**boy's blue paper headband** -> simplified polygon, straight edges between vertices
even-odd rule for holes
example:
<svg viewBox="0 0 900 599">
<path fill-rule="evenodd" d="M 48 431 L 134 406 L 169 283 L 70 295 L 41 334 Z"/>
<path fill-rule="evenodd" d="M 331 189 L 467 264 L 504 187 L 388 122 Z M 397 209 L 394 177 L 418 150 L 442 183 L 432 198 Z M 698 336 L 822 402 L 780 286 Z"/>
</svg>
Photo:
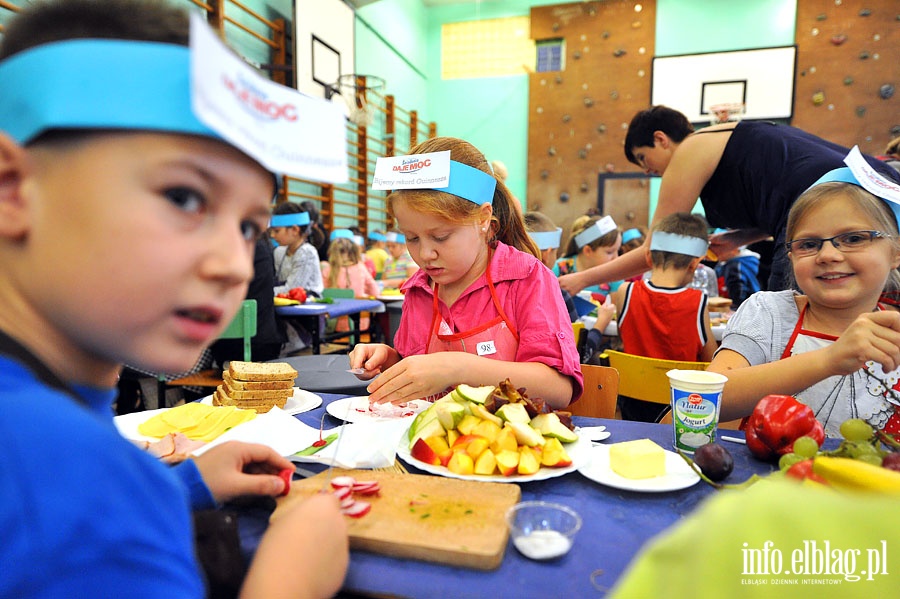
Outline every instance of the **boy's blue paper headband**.
<svg viewBox="0 0 900 599">
<path fill-rule="evenodd" d="M 663 251 L 697 257 L 702 257 L 706 255 L 708 247 L 708 241 L 697 237 L 682 235 L 660 231 L 656 231 L 651 234 L 650 251 Z"/>
<path fill-rule="evenodd" d="M 307 226 L 310 222 L 310 218 L 308 212 L 300 212 L 298 213 L 294 213 L 273 215 L 270 220 L 270 227 Z"/>
<path fill-rule="evenodd" d="M 642 237 L 643 235 L 639 229 L 633 228 L 627 230 L 623 232 L 622 237 L 622 243 L 624 244 L 629 242 L 635 239 Z"/>
<path fill-rule="evenodd" d="M 117 40 L 81 39 L 41 45 L 14 55 L 0 63 L 0 76 L 4 89 L 0 97 L 0 129 L 8 133 L 17 143 L 24 145 L 50 129 L 117 129 L 163 131 L 199 135 L 220 139 L 219 135 L 196 118 L 191 106 L 190 55 L 187 47 L 164 43 Z"/>
<path fill-rule="evenodd" d="M 406 241 L 405 235 L 395 232 L 387 232 L 386 235 L 386 241 L 394 243 L 405 243 Z"/>
<path fill-rule="evenodd" d="M 607 234 L 617 229 L 617 226 L 612 217 L 607 215 L 595 222 L 593 225 L 576 235 L 575 240 L 576 245 L 580 249 Z"/>
<path fill-rule="evenodd" d="M 450 160 L 450 166 L 449 181 L 447 187 L 441 188 L 439 190 L 467 200 L 479 205 L 486 203 L 492 204 L 497 181 L 494 177 L 478 169 L 456 161 Z"/>
<path fill-rule="evenodd" d="M 353 232 L 348 229 L 336 229 L 331 232 L 330 239 L 332 241 L 339 238 L 345 238 L 353 241 L 354 236 Z"/>
<path fill-rule="evenodd" d="M 849 167 L 843 167 L 832 170 L 826 173 L 810 186 L 807 190 L 822 184 L 832 182 L 840 182 L 852 184 L 865 189 Z M 900 229 L 900 206 L 894 202 L 882 197 L 872 194 L 884 201 L 893 213 L 899 229 Z"/>
<path fill-rule="evenodd" d="M 368 239 L 375 241 L 385 242 L 387 240 L 386 236 L 380 233 L 373 232 L 369 232 L 371 233 L 368 233 Z"/>
<path fill-rule="evenodd" d="M 560 247 L 562 228 L 558 228 L 554 231 L 528 232 L 529 236 L 534 240 L 539 250 L 543 251 L 549 249 L 555 249 Z"/>
</svg>

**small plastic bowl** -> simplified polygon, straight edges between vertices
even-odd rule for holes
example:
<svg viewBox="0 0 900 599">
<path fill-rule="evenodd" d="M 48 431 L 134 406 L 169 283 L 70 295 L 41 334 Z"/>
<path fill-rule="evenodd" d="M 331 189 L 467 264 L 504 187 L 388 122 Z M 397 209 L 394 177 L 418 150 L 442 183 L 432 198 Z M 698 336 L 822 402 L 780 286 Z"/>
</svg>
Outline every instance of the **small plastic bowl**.
<svg viewBox="0 0 900 599">
<path fill-rule="evenodd" d="M 582 519 L 575 511 L 564 505 L 539 501 L 528 501 L 512 506 L 506 513 L 506 519 L 514 545 L 519 552 L 529 559 L 538 560 L 548 560 L 564 556 L 571 548 L 575 536 L 582 524 Z"/>
</svg>

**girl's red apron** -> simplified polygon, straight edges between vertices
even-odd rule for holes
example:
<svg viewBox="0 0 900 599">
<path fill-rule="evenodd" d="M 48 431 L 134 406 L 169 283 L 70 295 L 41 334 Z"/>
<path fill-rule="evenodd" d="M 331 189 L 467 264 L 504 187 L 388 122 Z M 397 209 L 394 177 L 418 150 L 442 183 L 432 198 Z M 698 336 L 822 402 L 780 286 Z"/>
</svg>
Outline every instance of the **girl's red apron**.
<svg viewBox="0 0 900 599">
<path fill-rule="evenodd" d="M 519 338 L 517 331 L 507 317 L 497 297 L 491 276 L 489 254 L 487 267 L 485 274 L 492 301 L 498 313 L 497 317 L 470 330 L 453 333 L 447 323 L 441 316 L 439 308 L 439 286 L 435 283 L 433 293 L 433 316 L 426 353 L 433 353 L 451 351 L 460 351 L 504 361 L 514 361 L 518 350 Z"/>
</svg>

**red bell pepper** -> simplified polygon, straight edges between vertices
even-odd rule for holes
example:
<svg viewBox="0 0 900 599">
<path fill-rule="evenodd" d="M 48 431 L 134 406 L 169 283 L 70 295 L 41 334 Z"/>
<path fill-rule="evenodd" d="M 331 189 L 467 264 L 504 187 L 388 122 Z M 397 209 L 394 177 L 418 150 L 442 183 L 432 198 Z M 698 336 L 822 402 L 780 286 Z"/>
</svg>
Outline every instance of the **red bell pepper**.
<svg viewBox="0 0 900 599">
<path fill-rule="evenodd" d="M 774 461 L 780 456 L 793 451 L 793 442 L 803 436 L 812 437 L 820 446 L 824 440 L 825 436 L 823 427 L 816 419 L 812 409 L 799 401 L 795 397 L 786 395 L 768 395 L 759 401 L 745 426 L 746 439 L 748 448 L 756 458 L 766 461 Z"/>
<path fill-rule="evenodd" d="M 301 303 L 305 302 L 307 298 L 306 290 L 300 287 L 290 289 L 287 293 L 280 293 L 275 296 L 277 297 L 295 300 Z"/>
</svg>

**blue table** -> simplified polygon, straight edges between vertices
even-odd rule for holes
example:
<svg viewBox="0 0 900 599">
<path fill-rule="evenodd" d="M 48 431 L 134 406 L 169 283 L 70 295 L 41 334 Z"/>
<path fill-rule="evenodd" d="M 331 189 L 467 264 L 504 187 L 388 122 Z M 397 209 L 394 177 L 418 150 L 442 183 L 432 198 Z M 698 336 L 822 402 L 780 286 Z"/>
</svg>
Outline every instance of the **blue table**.
<svg viewBox="0 0 900 599">
<path fill-rule="evenodd" d="M 544 599 L 551 597 L 596 597 L 612 586 L 644 544 L 694 510 L 699 503 L 716 491 L 701 481 L 688 489 L 657 494 L 623 491 L 594 483 L 576 471 L 558 478 L 522 484 L 522 500 L 545 500 L 569 505 L 582 515 L 583 525 L 570 552 L 558 561 L 537 562 L 526 559 L 510 544 L 499 569 L 485 572 L 353 551 L 343 589 L 362 594 L 408 597 L 533 597 Z M 575 423 L 582 426 L 605 425 L 612 434 L 607 443 L 643 438 L 649 438 L 668 449 L 672 443 L 672 425 L 665 425 L 575 417 Z M 724 443 L 734 457 L 735 470 L 726 482 L 741 482 L 754 473 L 764 474 L 773 470 L 773 466 L 754 460 L 744 445 Z M 265 514 L 239 516 L 244 551 L 252 554 L 266 525 Z M 322 394 L 323 406 L 297 417 L 311 426 L 319 426 L 326 405 L 343 395 Z M 328 415 L 325 419 L 326 428 L 339 425 L 340 421 Z M 742 432 L 726 431 L 729 436 L 742 437 Z M 409 466 L 410 473 L 426 474 Z"/>
<path fill-rule="evenodd" d="M 380 313 L 385 312 L 385 304 L 378 300 L 370 299 L 333 298 L 333 303 L 325 303 L 311 302 L 302 304 L 286 306 L 276 306 L 276 315 L 287 319 L 296 318 L 301 320 L 303 325 L 310 333 L 312 337 L 312 348 L 313 354 L 319 354 L 321 342 L 353 335 L 358 335 L 368 331 L 360 331 L 360 316 L 362 312 Z M 355 324 L 355 332 L 338 332 L 322 335 L 320 329 L 320 322 L 325 318 L 335 318 L 347 315 Z M 376 323 L 376 318 L 370 321 Z"/>
</svg>

